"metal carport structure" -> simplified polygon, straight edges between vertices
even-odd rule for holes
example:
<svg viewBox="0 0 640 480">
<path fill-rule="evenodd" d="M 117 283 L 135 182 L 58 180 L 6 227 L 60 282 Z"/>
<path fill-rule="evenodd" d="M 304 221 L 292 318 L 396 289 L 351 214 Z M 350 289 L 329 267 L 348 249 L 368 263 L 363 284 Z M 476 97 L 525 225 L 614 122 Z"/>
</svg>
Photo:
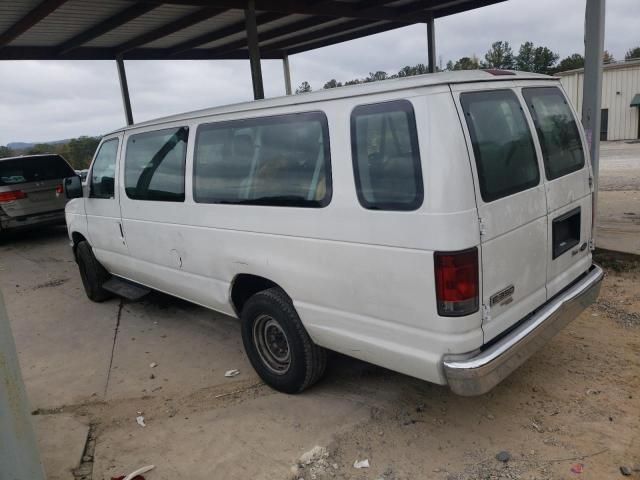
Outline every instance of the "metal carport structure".
<svg viewBox="0 0 640 480">
<path fill-rule="evenodd" d="M 254 99 L 262 99 L 264 94 L 260 60 L 265 59 L 280 59 L 283 63 L 286 91 L 291 93 L 288 56 L 419 23 L 426 23 L 428 71 L 435 72 L 435 19 L 498 3 L 506 0 L 90 0 L 1 0 L 0 5 L 0 60 L 112 60 L 117 64 L 127 124 L 134 123 L 123 60 L 213 60 L 246 59 L 250 60 Z M 29 430 L 28 412 L 15 352 L 4 308 L 0 302 L 0 318 L 5 344 L 0 344 L 0 366 L 6 367 L 0 373 L 0 424 L 2 446 L 0 450 L 1 478 L 27 478 L 38 480 L 43 478 L 33 437 Z M 605 0 L 586 0 L 585 33 L 585 76 L 582 120 L 589 141 L 597 193 L 599 137 L 591 132 L 599 132 Z"/>
<path fill-rule="evenodd" d="M 0 5 L 0 60 L 113 60 L 117 62 L 127 121 L 132 124 L 133 120 L 123 60 L 193 60 L 246 59 L 250 60 L 254 99 L 264 98 L 260 59 L 281 59 L 284 67 L 286 93 L 291 94 L 288 56 L 294 54 L 418 23 L 426 23 L 428 40 L 427 54 L 429 72 L 435 71 L 435 19 L 501 2 L 505 0 L 316 0 L 296 1 L 270 0 L 4 0 Z"/>
</svg>

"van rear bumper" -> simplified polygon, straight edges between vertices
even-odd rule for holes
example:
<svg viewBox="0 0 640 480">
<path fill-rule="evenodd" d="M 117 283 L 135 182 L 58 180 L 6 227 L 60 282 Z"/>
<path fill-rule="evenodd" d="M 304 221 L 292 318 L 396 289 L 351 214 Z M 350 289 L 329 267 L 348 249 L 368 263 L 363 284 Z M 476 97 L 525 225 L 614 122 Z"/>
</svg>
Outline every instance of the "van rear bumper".
<svg viewBox="0 0 640 480">
<path fill-rule="evenodd" d="M 602 269 L 596 265 L 592 265 L 589 271 L 577 281 L 543 305 L 512 331 L 485 349 L 459 355 L 444 355 L 443 366 L 447 382 L 454 393 L 465 396 L 480 395 L 489 391 L 509 375 L 591 304 L 597 299 L 604 274 Z"/>
<path fill-rule="evenodd" d="M 65 224 L 65 209 L 51 211 L 38 213 L 29 215 L 14 217 L 7 216 L 3 211 L 0 216 L 0 230 L 10 230 L 37 225 Z"/>
</svg>

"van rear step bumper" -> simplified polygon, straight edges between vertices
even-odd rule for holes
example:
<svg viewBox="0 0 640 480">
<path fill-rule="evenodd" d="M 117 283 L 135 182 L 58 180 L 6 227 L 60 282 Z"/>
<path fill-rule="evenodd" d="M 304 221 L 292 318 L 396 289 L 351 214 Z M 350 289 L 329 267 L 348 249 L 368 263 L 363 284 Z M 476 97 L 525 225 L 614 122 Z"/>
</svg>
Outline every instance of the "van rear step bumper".
<svg viewBox="0 0 640 480">
<path fill-rule="evenodd" d="M 604 274 L 602 269 L 596 265 L 592 265 L 589 271 L 578 281 L 539 308 L 523 323 L 485 350 L 480 350 L 460 355 L 445 355 L 443 359 L 443 367 L 448 384 L 454 393 L 465 396 L 480 395 L 489 391 L 514 371 L 584 310 L 597 299 Z"/>
</svg>

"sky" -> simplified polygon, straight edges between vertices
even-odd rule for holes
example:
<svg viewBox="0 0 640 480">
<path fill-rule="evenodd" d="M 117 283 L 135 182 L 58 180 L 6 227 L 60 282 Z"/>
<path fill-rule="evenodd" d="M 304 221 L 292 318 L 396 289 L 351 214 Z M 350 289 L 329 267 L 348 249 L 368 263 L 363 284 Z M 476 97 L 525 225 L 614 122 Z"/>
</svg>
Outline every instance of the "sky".
<svg viewBox="0 0 640 480">
<path fill-rule="evenodd" d="M 115 61 L 7 61 L 0 63 L 0 145 L 18 141 L 42 142 L 88 135 L 100 135 L 121 127 L 125 123 Z M 436 20 L 436 53 L 439 64 L 474 54 L 481 58 L 495 40 L 507 40 L 516 53 L 521 43 L 528 41 L 551 48 L 563 58 L 573 53 L 584 53 L 583 36 L 585 0 L 509 0 L 499 4 Z M 137 122 L 172 114 L 253 99 L 248 61 L 232 61 L 126 61 L 126 66 L 134 118 Z M 427 62 L 426 25 L 420 24 L 289 57 L 294 87 L 307 80 L 315 90 L 332 78 L 342 81 L 363 77 L 379 69 L 393 74 L 403 66 Z M 620 61 L 628 49 L 640 45 L 640 0 L 607 0 L 605 48 Z M 285 94 L 281 60 L 262 60 L 265 96 L 272 97 Z"/>
</svg>

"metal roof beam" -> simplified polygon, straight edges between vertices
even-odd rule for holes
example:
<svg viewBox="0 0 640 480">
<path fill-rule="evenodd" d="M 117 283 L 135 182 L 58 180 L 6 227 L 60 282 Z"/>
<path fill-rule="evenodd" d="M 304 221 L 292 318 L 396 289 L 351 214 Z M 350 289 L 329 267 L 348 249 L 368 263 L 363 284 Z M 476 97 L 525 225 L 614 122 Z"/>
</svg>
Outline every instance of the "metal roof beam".
<svg viewBox="0 0 640 480">
<path fill-rule="evenodd" d="M 60 56 L 56 47 L 34 47 L 8 46 L 0 50 L 0 60 L 115 60 L 117 56 L 113 48 L 103 47 L 80 47 Z M 244 49 L 237 49 L 231 52 L 221 53 L 213 49 L 194 49 L 169 57 L 168 49 L 152 48 L 138 48 L 128 52 L 122 57 L 126 60 L 165 60 L 169 58 L 173 60 L 210 60 L 214 59 L 227 60 L 245 60 L 249 58 L 248 51 Z M 263 59 L 282 59 L 283 51 L 260 52 Z"/>
<path fill-rule="evenodd" d="M 84 31 L 67 41 L 58 46 L 59 55 L 63 55 L 104 34 L 127 23 L 132 20 L 141 16 L 158 7 L 160 5 L 148 4 L 135 4 L 111 17 Z"/>
<path fill-rule="evenodd" d="M 304 30 L 320 26 L 324 24 L 332 22 L 337 19 L 329 16 L 315 16 L 264 31 L 258 34 L 258 38 L 261 43 Z M 230 52 L 236 49 L 246 47 L 246 39 L 240 39 L 218 47 L 214 50 L 221 52 Z M 393 2 L 394 0 L 373 0 L 367 2 L 365 9 L 369 8 L 375 4 L 379 5 Z M 358 26 L 362 25 L 363 21 L 359 21 Z M 321 31 L 326 33 L 326 28 Z M 320 0 L 326 3 L 327 0 Z M 364 22 L 366 24 L 370 22 Z M 281 43 L 287 43 L 286 41 Z"/>
<path fill-rule="evenodd" d="M 0 34 L 0 47 L 6 45 L 35 25 L 69 0 L 44 0 L 9 28 L 4 33 Z"/>
<path fill-rule="evenodd" d="M 352 40 L 370 35 L 380 33 L 402 27 L 405 25 L 392 22 L 382 24 L 373 26 L 338 35 L 328 38 L 319 38 L 318 40 L 290 48 L 281 50 L 290 55 L 299 53 L 327 46 Z M 265 56 L 270 53 L 270 46 L 263 47 Z"/>
<path fill-rule="evenodd" d="M 294 0 L 256 0 L 256 10 L 260 11 L 280 13 L 284 15 L 299 14 L 308 15 L 329 16 L 335 18 L 345 18 L 364 19 L 376 21 L 402 21 L 402 7 L 394 7 L 377 6 L 363 9 L 362 5 L 349 3 L 342 1 L 329 1 L 318 3 L 307 3 Z M 210 0 L 134 0 L 143 3 L 158 5 L 167 4 L 189 5 L 200 6 L 210 5 Z M 247 0 L 216 0 L 216 6 L 231 9 L 246 9 Z M 405 18 L 408 23 L 416 23 Z"/>
<path fill-rule="evenodd" d="M 180 18 L 154 30 L 142 34 L 134 38 L 115 47 L 115 50 L 119 53 L 124 53 L 135 48 L 152 42 L 206 20 L 228 11 L 228 9 L 215 7 L 206 7 Z"/>
<path fill-rule="evenodd" d="M 194 38 L 181 43 L 169 49 L 169 56 L 177 55 L 183 52 L 191 50 L 201 45 L 223 39 L 226 37 L 246 31 L 246 22 L 243 20 L 232 24 L 198 36 Z M 256 21 L 258 25 L 270 22 L 281 18 L 285 15 L 274 13 L 263 13 L 256 16 Z M 246 46 L 246 40 L 243 40 L 243 41 Z"/>
</svg>

